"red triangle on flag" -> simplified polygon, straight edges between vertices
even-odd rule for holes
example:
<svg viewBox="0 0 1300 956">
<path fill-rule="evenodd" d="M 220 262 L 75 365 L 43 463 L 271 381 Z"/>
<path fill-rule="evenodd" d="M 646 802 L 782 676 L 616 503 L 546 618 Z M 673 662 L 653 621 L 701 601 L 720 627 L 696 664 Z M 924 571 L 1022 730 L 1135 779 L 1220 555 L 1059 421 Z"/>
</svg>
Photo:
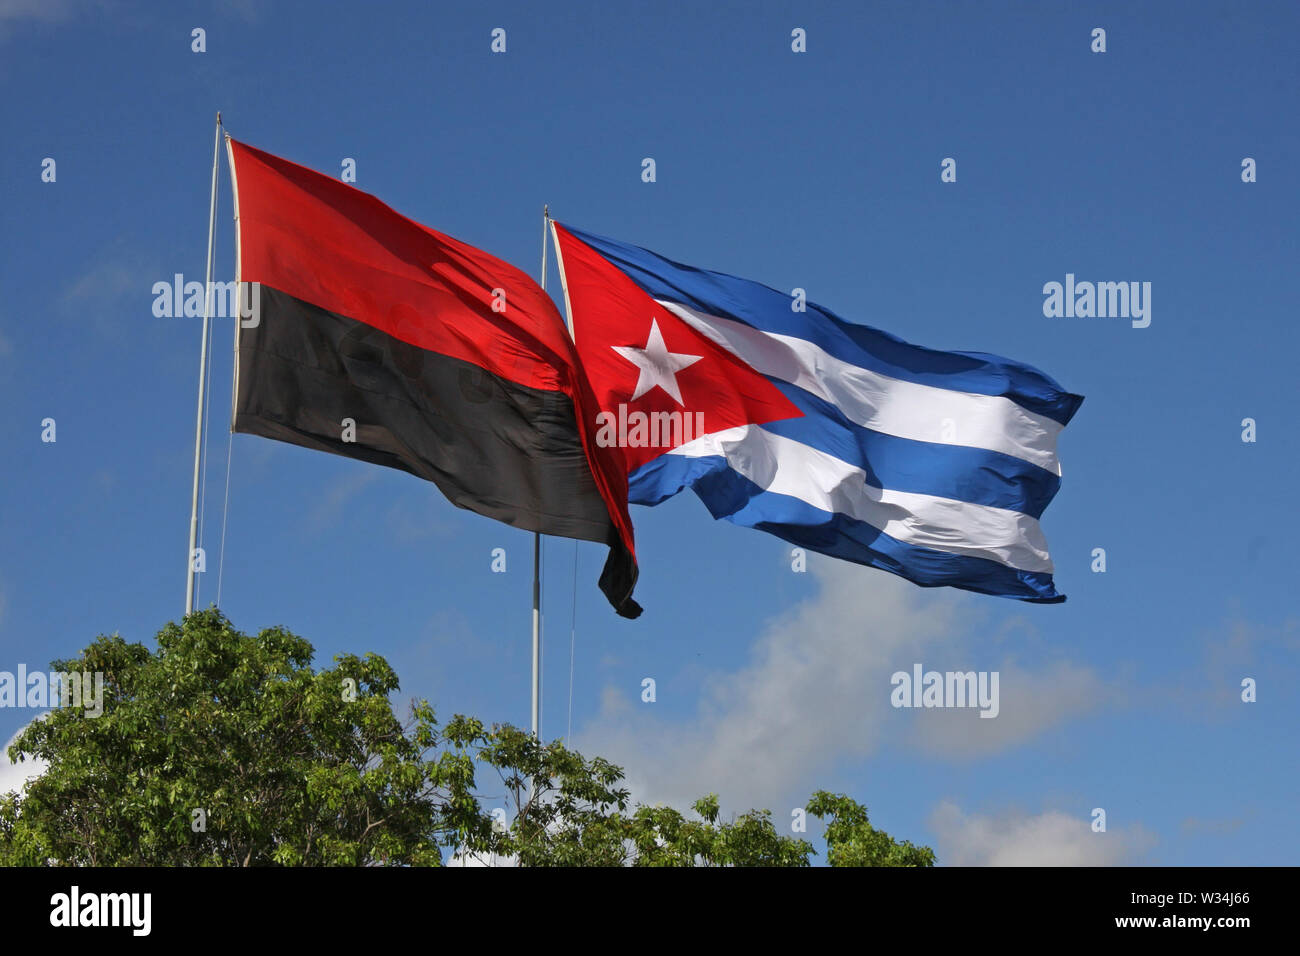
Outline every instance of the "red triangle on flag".
<svg viewBox="0 0 1300 956">
<path fill-rule="evenodd" d="M 803 414 L 774 384 L 730 351 L 706 337 L 640 288 L 628 275 L 558 224 L 553 222 L 578 355 L 600 405 L 597 441 L 622 447 L 629 472 L 672 449 L 700 436 L 744 425 L 799 417 Z"/>
</svg>

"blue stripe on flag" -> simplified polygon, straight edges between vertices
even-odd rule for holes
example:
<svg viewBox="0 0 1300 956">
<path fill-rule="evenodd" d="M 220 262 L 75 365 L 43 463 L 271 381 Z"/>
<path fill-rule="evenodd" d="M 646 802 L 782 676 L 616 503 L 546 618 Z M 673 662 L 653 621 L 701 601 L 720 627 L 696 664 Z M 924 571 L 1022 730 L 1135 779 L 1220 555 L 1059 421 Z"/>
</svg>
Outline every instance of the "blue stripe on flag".
<svg viewBox="0 0 1300 956">
<path fill-rule="evenodd" d="M 1038 519 L 1059 489 L 1061 478 L 1041 467 L 1002 452 L 964 446 L 919 441 L 881 433 L 850 421 L 836 406 L 793 385 L 773 379 L 774 383 L 806 416 L 762 424 L 764 430 L 806 444 L 865 471 L 867 483 L 874 487 L 931 495 L 1017 511 Z"/>
<path fill-rule="evenodd" d="M 983 395 L 1004 396 L 1029 410 L 1067 425 L 1084 399 L 1066 391 L 1047 374 L 1029 365 L 986 353 L 935 350 L 913 345 L 885 332 L 845 321 L 832 312 L 809 301 L 803 314 L 791 311 L 791 296 L 754 281 L 683 265 L 642 248 L 565 226 L 563 227 L 621 269 L 652 298 L 677 302 L 705 313 L 739 321 L 766 332 L 786 335 L 809 341 L 843 361 L 908 382 Z"/>
<path fill-rule="evenodd" d="M 690 485 L 715 518 L 725 518 L 738 525 L 764 530 L 797 546 L 897 574 L 923 587 L 947 586 L 1038 603 L 1061 603 L 1066 598 L 1055 590 L 1052 574 L 1020 570 L 986 559 L 950 553 L 903 543 L 865 522 L 840 514 L 830 513 L 792 497 L 766 491 L 730 468 L 721 456 L 693 458 L 668 453 L 642 466 L 630 475 L 633 503 L 653 504 Z"/>
</svg>

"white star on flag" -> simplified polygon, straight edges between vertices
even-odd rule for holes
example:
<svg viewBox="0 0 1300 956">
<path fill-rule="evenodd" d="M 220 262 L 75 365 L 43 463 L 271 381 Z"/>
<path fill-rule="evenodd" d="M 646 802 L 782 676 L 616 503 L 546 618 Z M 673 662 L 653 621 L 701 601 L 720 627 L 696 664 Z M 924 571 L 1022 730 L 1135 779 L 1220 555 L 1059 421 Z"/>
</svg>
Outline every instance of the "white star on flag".
<svg viewBox="0 0 1300 956">
<path fill-rule="evenodd" d="M 644 349 L 619 346 L 610 346 L 621 356 L 639 367 L 639 376 L 632 399 L 637 399 L 657 386 L 661 388 L 680 405 L 684 405 L 675 374 L 700 360 L 703 356 L 668 352 L 656 319 L 652 319 L 652 324 L 647 343 Z"/>
</svg>

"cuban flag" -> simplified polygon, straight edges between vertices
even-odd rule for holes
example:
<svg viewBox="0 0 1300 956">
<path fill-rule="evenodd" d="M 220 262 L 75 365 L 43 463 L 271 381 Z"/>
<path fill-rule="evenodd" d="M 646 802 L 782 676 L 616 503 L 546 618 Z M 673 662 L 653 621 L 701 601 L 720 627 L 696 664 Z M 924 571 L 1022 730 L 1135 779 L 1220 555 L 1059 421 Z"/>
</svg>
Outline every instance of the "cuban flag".
<svg viewBox="0 0 1300 956">
<path fill-rule="evenodd" d="M 828 310 L 752 281 L 686 266 L 641 248 L 552 223 L 570 322 L 578 352 L 598 400 L 597 443 L 620 448 L 628 465 L 630 502 L 653 506 L 689 486 L 715 517 L 767 531 L 797 546 L 891 572 L 922 586 L 946 586 L 1037 602 L 1063 602 L 1053 583 L 1053 566 L 1039 519 L 1061 485 L 1057 438 L 1083 401 L 1033 367 L 990 354 L 940 351 L 914 346 L 880 330 L 847 322 Z"/>
</svg>

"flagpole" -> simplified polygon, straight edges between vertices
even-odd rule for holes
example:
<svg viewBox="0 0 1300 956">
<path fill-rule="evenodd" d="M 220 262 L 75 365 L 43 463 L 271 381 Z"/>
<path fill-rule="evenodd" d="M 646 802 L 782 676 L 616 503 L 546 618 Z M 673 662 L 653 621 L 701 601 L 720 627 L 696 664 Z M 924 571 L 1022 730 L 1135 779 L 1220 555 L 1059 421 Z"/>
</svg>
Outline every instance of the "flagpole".
<svg viewBox="0 0 1300 956">
<path fill-rule="evenodd" d="M 531 707 L 531 728 L 533 736 L 540 739 L 540 583 L 541 537 L 540 532 L 535 532 L 533 544 L 532 628 L 532 684 Z M 549 223 L 549 206 L 544 204 L 542 239 L 541 288 L 545 292 L 547 277 L 547 230 Z"/>
<path fill-rule="evenodd" d="M 205 414 L 205 392 L 209 339 L 213 262 L 213 252 L 221 130 L 221 115 L 218 110 L 214 135 L 214 155 L 211 179 L 210 206 L 206 267 L 205 295 L 200 358 L 192 494 L 192 502 L 187 563 L 187 576 L 185 614 L 193 613 L 195 583 L 194 556 L 196 546 L 202 451 L 202 439 Z"/>
</svg>

